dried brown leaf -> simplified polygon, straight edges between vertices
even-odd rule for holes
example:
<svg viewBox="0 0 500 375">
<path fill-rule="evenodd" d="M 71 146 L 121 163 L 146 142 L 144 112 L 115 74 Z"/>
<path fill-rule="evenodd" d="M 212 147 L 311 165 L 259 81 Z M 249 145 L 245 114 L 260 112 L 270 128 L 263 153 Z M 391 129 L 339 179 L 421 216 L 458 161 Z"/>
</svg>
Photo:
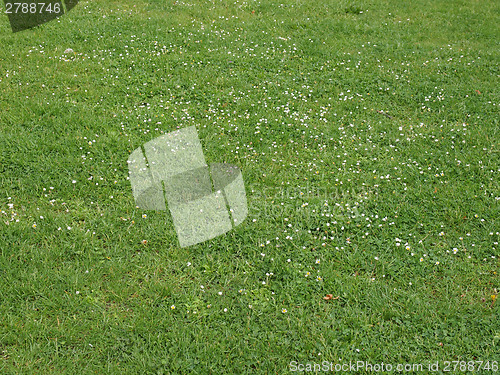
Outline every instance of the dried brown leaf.
<svg viewBox="0 0 500 375">
<path fill-rule="evenodd" d="M 335 297 L 333 297 L 333 294 L 328 294 L 324 297 L 322 298 L 325 300 L 334 300 L 339 299 L 339 296 Z"/>
</svg>

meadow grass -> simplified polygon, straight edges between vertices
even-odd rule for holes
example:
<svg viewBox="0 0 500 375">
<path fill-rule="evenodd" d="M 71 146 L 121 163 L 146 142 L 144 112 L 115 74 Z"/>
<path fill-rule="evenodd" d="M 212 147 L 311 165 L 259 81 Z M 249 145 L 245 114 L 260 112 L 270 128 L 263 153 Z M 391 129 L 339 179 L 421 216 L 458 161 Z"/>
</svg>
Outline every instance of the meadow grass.
<svg viewBox="0 0 500 375">
<path fill-rule="evenodd" d="M 499 285 L 499 62 L 498 1 L 376 1 L 194 1 L 82 1 L 66 16 L 31 30 L 12 34 L 5 16 L 0 23 L 0 374 L 189 374 L 290 373 L 290 362 L 343 364 L 352 361 L 423 364 L 439 362 L 441 373 L 447 361 L 499 361 L 500 339 L 498 296 Z M 250 210 L 246 221 L 227 234 L 188 248 L 180 248 L 169 213 L 136 209 L 128 176 L 127 159 L 131 151 L 162 134 L 196 124 L 208 163 L 225 162 L 241 167 Z"/>
</svg>

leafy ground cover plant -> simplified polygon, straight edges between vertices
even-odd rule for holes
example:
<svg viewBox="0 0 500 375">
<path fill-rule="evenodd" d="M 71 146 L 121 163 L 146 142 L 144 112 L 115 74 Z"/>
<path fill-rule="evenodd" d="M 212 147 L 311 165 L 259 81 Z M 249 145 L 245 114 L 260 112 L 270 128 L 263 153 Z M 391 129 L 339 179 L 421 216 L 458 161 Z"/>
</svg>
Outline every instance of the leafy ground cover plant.
<svg viewBox="0 0 500 375">
<path fill-rule="evenodd" d="M 499 159 L 498 154 L 498 1 L 344 1 L 328 2 L 266 1 L 126 1 L 80 2 L 69 14 L 29 31 L 11 34 L 6 16 L 0 19 L 0 355 L 0 373 L 177 373 L 289 373 L 292 362 L 345 364 L 351 361 L 424 364 L 448 361 L 498 361 L 500 333 L 498 322 Z M 142 211 L 134 207 L 126 161 L 132 151 L 157 136 L 192 125 L 197 127 L 207 162 L 237 164 L 244 176 L 249 209 L 247 220 L 231 232 L 198 245 L 180 249 L 169 212 Z"/>
</svg>

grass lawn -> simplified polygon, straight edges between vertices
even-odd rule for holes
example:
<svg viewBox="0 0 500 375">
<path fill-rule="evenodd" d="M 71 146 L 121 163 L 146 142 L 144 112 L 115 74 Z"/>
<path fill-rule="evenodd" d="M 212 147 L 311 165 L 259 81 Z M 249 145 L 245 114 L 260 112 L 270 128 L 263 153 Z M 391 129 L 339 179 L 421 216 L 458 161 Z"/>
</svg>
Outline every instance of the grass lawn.
<svg viewBox="0 0 500 375">
<path fill-rule="evenodd" d="M 14 34 L 5 15 L 0 16 L 0 374 L 286 374 L 326 363 L 330 369 L 362 360 L 355 373 L 372 373 L 366 364 L 404 364 L 424 366 L 398 372 L 424 372 L 437 363 L 437 373 L 496 373 L 500 359 L 499 272 L 500 190 L 499 1 L 433 0 L 337 0 L 333 1 L 263 0 L 115 0 L 82 2 L 60 19 Z M 249 212 L 245 222 L 226 234 L 193 246 L 180 248 L 169 211 L 147 211 L 135 208 L 126 160 L 134 149 L 167 132 L 196 125 L 208 163 L 232 163 L 243 171 Z"/>
</svg>

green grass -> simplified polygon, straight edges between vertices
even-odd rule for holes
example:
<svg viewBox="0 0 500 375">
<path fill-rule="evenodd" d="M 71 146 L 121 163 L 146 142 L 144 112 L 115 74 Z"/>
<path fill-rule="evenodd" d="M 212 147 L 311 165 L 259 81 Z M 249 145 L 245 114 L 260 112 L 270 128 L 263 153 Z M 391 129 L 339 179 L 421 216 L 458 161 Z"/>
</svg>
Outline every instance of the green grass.
<svg viewBox="0 0 500 375">
<path fill-rule="evenodd" d="M 494 1 L 267 1 L 126 1 L 82 2 L 61 19 L 12 35 L 5 15 L 0 20 L 0 374 L 189 374 L 290 373 L 290 362 L 343 364 L 353 361 L 422 364 L 438 362 L 442 373 L 446 361 L 498 361 L 500 352 L 499 303 L 499 136 L 499 3 Z M 227 234 L 191 247 L 180 249 L 169 213 L 135 209 L 126 162 L 131 151 L 159 135 L 196 124 L 208 163 L 228 162 L 242 168 L 250 212 L 245 222 Z"/>
</svg>

